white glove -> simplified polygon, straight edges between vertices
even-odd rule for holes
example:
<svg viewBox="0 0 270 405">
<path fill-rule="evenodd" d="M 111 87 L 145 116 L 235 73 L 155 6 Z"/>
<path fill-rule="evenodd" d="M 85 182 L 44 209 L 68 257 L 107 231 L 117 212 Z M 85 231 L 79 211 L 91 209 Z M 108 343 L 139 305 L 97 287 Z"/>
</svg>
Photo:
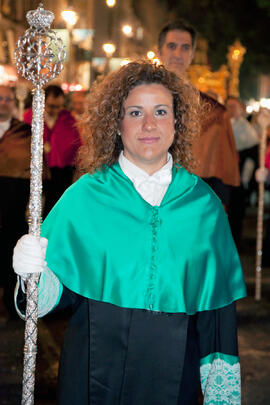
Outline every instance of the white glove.
<svg viewBox="0 0 270 405">
<path fill-rule="evenodd" d="M 39 238 L 29 234 L 26 234 L 19 239 L 14 249 L 13 254 L 13 266 L 15 273 L 21 277 L 23 281 L 26 281 L 29 276 L 29 273 L 41 273 L 46 266 L 45 258 L 48 241 L 46 238 Z"/>
<path fill-rule="evenodd" d="M 268 175 L 268 169 L 264 167 L 260 167 L 262 168 L 258 168 L 255 172 L 255 178 L 257 182 L 263 182 L 263 184 L 266 180 Z"/>
</svg>

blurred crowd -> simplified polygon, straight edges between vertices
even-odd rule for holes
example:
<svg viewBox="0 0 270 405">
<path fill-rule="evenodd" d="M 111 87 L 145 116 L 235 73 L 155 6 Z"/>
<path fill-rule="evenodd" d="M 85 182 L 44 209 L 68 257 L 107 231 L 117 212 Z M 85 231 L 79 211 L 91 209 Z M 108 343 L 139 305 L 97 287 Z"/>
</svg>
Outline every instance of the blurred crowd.
<svg viewBox="0 0 270 405">
<path fill-rule="evenodd" d="M 1 282 L 3 289 L 3 299 L 9 318 L 17 317 L 14 306 L 14 290 L 16 278 L 12 269 L 12 252 L 16 242 L 20 236 L 27 232 L 27 218 L 30 187 L 31 132 L 32 114 L 32 107 L 27 108 L 26 102 L 22 117 L 18 117 L 20 111 L 17 107 L 15 89 L 7 86 L 0 86 L 0 215 L 0 241 L 2 261 Z M 80 92 L 66 96 L 60 86 L 50 85 L 45 90 L 44 134 L 43 171 L 43 219 L 61 196 L 67 187 L 71 185 L 74 180 L 77 150 L 83 142 L 76 124 L 85 111 L 87 96 L 87 92 Z"/>
<path fill-rule="evenodd" d="M 229 216 L 232 232 L 238 248 L 241 244 L 242 228 L 247 206 L 256 206 L 258 200 L 258 181 L 256 179 L 256 173 L 260 165 L 260 144 L 264 132 L 266 132 L 267 146 L 270 140 L 270 116 L 268 112 L 264 110 L 248 115 L 246 112 L 246 106 L 241 100 L 233 96 L 229 96 L 226 101 L 226 106 L 233 130 L 235 143 L 238 154 L 239 166 L 241 181 L 240 186 L 232 190 L 231 200 L 230 205 Z M 269 184 L 266 176 L 264 180 L 266 188 L 265 199 L 267 204 L 269 204 L 269 193 L 268 195 Z M 269 149 L 267 153 L 269 156 Z"/>
</svg>

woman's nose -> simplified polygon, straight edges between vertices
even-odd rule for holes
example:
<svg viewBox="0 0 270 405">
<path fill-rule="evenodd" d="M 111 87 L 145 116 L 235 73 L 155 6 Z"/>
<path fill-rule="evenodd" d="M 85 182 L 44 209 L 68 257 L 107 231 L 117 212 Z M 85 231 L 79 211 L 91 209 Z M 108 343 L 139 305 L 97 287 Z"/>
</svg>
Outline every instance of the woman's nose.
<svg viewBox="0 0 270 405">
<path fill-rule="evenodd" d="M 148 114 L 150 115 L 146 115 L 144 119 L 143 128 L 148 131 L 156 128 L 156 123 L 155 118 L 151 115 L 153 114 Z"/>
</svg>

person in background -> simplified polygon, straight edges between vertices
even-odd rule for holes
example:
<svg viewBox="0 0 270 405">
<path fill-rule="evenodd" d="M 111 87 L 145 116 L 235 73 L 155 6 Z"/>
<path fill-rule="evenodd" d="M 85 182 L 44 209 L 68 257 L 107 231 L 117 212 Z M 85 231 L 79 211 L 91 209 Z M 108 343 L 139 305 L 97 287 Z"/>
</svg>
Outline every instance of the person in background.
<svg viewBox="0 0 270 405">
<path fill-rule="evenodd" d="M 71 94 L 71 112 L 76 121 L 79 121 L 82 117 L 86 110 L 87 106 L 87 97 L 88 93 L 84 91 L 76 91 Z"/>
<path fill-rule="evenodd" d="M 13 258 L 14 269 L 24 283 L 28 272 L 40 272 L 38 310 L 41 317 L 52 310 L 72 306 L 73 314 L 66 335 L 59 368 L 59 405 L 115 404 L 130 405 L 196 405 L 200 383 L 206 405 L 217 403 L 241 405 L 240 370 L 238 354 L 235 301 L 246 294 L 240 262 L 230 231 L 226 213 L 215 193 L 199 178 L 190 172 L 193 162 L 191 146 L 200 129 L 200 113 L 199 94 L 191 85 L 163 67 L 147 62 L 132 62 L 107 76 L 104 81 L 92 88 L 84 129 L 86 142 L 80 151 L 80 168 L 86 173 L 65 192 L 43 223 L 41 240 L 30 235 L 24 235 L 16 245 Z"/>
<path fill-rule="evenodd" d="M 241 177 L 241 185 L 233 190 L 229 213 L 229 219 L 232 231 L 236 243 L 239 247 L 241 244 L 242 226 L 249 194 L 249 189 L 250 183 L 254 175 L 255 170 L 258 164 L 258 147 L 259 139 L 256 131 L 245 117 L 245 112 L 241 101 L 237 97 L 229 96 L 226 101 L 226 106 L 232 125 L 236 145 L 239 156 L 239 169 Z"/>
<path fill-rule="evenodd" d="M 215 100 L 204 93 L 200 92 L 201 103 L 208 106 L 208 110 L 201 119 L 201 131 L 200 136 L 193 145 L 193 154 L 197 164 L 193 169 L 194 173 L 203 178 L 213 189 L 226 207 L 228 209 L 232 187 L 238 186 L 240 182 L 238 163 L 238 158 L 231 126 L 225 107 Z M 180 77 L 185 76 L 194 56 L 196 45 L 196 39 L 197 35 L 195 29 L 186 21 L 182 19 L 170 22 L 161 29 L 158 39 L 159 58 L 166 68 Z"/>
<path fill-rule="evenodd" d="M 44 210 L 44 218 L 61 196 L 66 189 L 71 185 L 74 173 L 75 161 L 78 149 L 81 145 L 80 135 L 76 126 L 76 122 L 70 111 L 64 108 L 65 97 L 61 87 L 54 85 L 50 85 L 45 90 L 45 111 L 44 134 L 44 153 L 46 162 L 50 170 L 50 180 L 44 184 L 45 203 Z M 31 124 L 32 120 L 32 110 L 31 108 L 25 112 L 24 117 L 25 122 Z"/>
<path fill-rule="evenodd" d="M 256 170 L 255 174 L 255 178 L 257 182 L 265 182 L 265 188 L 269 193 L 270 183 L 270 112 L 265 110 L 264 110 L 259 113 L 258 118 L 259 123 L 261 127 L 262 131 L 266 130 L 266 139 L 267 145 L 265 157 L 265 167 L 261 167 Z M 265 220 L 264 226 L 265 230 L 264 235 L 265 235 L 263 243 L 262 265 L 265 266 L 270 267 L 270 219 L 269 214 Z"/>
<path fill-rule="evenodd" d="M 242 182 L 246 183 L 245 178 L 250 176 L 245 176 L 246 166 L 250 166 L 250 163 L 248 163 L 248 159 L 253 160 L 253 170 L 255 169 L 257 162 L 257 155 L 258 153 L 257 146 L 259 142 L 259 138 L 256 131 L 250 123 L 245 116 L 245 112 L 243 109 L 243 105 L 239 98 L 232 96 L 228 96 L 226 102 L 226 106 L 230 120 L 231 120 L 236 146 L 239 156 L 239 162 L 240 172 L 242 176 Z"/>
<path fill-rule="evenodd" d="M 11 272 L 12 266 L 12 252 L 18 238 L 22 235 L 27 232 L 26 214 L 26 210 L 29 197 L 30 159 L 31 127 L 27 124 L 18 120 L 13 117 L 13 112 L 15 108 L 15 97 L 14 90 L 9 87 L 1 85 L 0 88 L 0 231 L 1 263 L 0 280 L 3 287 L 3 300 L 10 320 L 17 316 L 14 306 L 14 289 L 16 282 L 16 276 Z"/>
<path fill-rule="evenodd" d="M 80 131 L 80 122 L 83 118 L 84 113 L 86 112 L 87 104 L 87 99 L 88 93 L 84 91 L 76 91 L 78 92 L 73 92 L 71 96 L 71 113 L 77 123 L 77 127 L 80 133 L 82 143 L 84 143 L 82 131 Z"/>
</svg>

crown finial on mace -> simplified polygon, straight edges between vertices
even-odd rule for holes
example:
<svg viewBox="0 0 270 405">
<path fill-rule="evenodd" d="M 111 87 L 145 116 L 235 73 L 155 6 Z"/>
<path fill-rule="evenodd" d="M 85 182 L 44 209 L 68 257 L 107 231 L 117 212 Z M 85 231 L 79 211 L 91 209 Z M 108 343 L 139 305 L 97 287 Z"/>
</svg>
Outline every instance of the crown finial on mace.
<svg viewBox="0 0 270 405">
<path fill-rule="evenodd" d="M 57 77 L 63 68 L 63 64 L 66 54 L 65 48 L 61 39 L 54 31 L 49 28 L 54 18 L 54 14 L 44 9 L 41 2 L 37 9 L 29 11 L 26 17 L 30 27 L 25 33 L 24 35 L 19 38 L 15 52 L 16 66 L 19 74 L 26 79 L 32 81 L 34 86 L 38 85 L 43 86 L 49 81 Z"/>
<path fill-rule="evenodd" d="M 33 27 L 40 29 L 41 28 L 49 28 L 51 24 L 54 19 L 54 14 L 48 10 L 44 10 L 43 5 L 41 2 L 36 10 L 32 10 L 27 13 L 26 18 L 30 26 Z"/>
</svg>

